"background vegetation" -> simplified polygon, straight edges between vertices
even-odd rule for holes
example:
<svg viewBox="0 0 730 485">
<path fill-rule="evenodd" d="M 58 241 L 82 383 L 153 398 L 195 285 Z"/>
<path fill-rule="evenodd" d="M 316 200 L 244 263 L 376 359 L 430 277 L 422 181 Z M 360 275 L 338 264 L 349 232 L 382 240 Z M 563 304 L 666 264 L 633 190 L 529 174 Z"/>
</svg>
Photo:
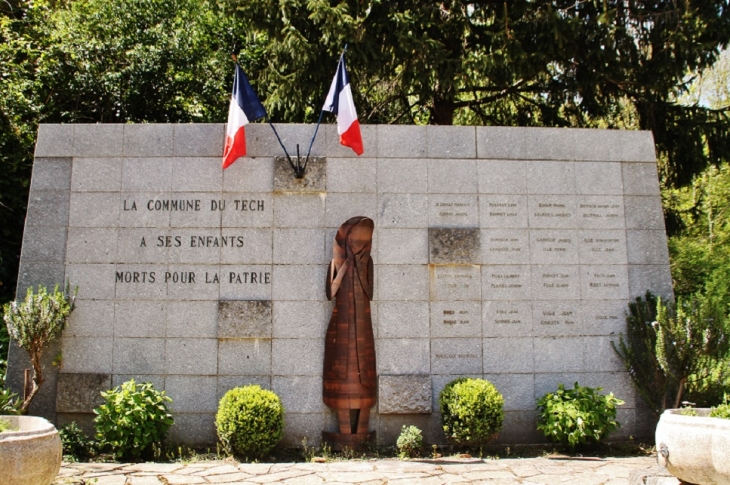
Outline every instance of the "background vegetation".
<svg viewBox="0 0 730 485">
<path fill-rule="evenodd" d="M 224 122 L 233 71 L 230 53 L 235 52 L 274 122 L 315 122 L 344 44 L 349 44 L 348 64 L 362 123 L 466 124 L 521 126 L 559 126 L 644 129 L 653 131 L 660 164 L 677 294 L 704 292 L 706 285 L 726 284 L 730 176 L 726 164 L 730 154 L 730 118 L 727 58 L 719 55 L 730 40 L 730 7 L 727 0 L 515 0 L 505 1 L 328 0 L 3 0 L 0 4 L 0 305 L 14 297 L 35 137 L 39 123 Z M 0 344 L 5 350 L 7 337 L 0 327 Z"/>
</svg>

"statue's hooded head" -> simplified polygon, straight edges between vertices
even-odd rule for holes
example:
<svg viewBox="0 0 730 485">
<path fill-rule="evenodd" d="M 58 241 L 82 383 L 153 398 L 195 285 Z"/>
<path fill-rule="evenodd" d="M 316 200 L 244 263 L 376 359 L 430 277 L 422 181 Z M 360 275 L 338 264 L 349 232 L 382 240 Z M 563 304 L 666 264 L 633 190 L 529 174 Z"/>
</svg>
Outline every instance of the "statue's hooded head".
<svg viewBox="0 0 730 485">
<path fill-rule="evenodd" d="M 372 245 L 372 237 L 374 229 L 374 223 L 372 219 L 362 216 L 356 216 L 348 220 L 340 226 L 335 239 L 336 244 L 345 250 L 345 246 L 349 246 L 351 252 L 355 254 L 359 254 L 363 251 L 369 253 Z"/>
</svg>

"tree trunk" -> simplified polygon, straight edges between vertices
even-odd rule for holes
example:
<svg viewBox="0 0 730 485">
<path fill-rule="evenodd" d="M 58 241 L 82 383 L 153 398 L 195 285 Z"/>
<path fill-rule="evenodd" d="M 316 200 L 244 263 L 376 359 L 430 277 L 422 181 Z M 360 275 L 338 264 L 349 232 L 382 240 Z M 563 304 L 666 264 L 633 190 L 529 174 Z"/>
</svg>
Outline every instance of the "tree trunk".
<svg viewBox="0 0 730 485">
<path fill-rule="evenodd" d="M 21 407 L 21 413 L 26 414 L 31 403 L 38 391 L 44 380 L 42 373 L 41 360 L 41 352 L 31 352 L 31 361 L 33 368 L 32 390 L 25 398 Z"/>
<path fill-rule="evenodd" d="M 679 383 L 679 386 L 674 405 L 674 409 L 679 408 L 684 390 L 686 381 L 686 378 L 682 378 Z"/>
<path fill-rule="evenodd" d="M 448 100 L 437 98 L 434 101 L 433 115 L 432 120 L 435 125 L 453 125 L 453 118 L 455 110 L 455 103 L 450 99 Z"/>
</svg>

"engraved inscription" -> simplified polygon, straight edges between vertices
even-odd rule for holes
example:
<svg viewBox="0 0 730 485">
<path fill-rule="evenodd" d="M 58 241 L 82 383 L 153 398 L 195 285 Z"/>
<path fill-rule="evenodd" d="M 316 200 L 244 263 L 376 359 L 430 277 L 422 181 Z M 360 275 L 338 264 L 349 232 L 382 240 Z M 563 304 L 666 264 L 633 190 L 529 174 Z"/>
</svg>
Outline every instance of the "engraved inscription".
<svg viewBox="0 0 730 485">
<path fill-rule="evenodd" d="M 565 301 L 539 301 L 533 303 L 534 307 L 534 331 L 536 335 L 550 335 L 573 334 L 578 332 L 577 327 L 583 328 L 582 321 L 580 315 L 580 306 L 577 302 Z"/>
<path fill-rule="evenodd" d="M 529 223 L 531 228 L 578 228 L 578 219 L 576 211 L 575 197 L 571 196 L 530 196 L 529 201 Z"/>
<path fill-rule="evenodd" d="M 266 206 L 264 200 L 260 199 L 235 199 L 231 201 L 232 205 L 226 205 L 227 200 L 215 199 L 211 199 L 204 201 L 200 199 L 149 199 L 142 201 L 138 204 L 136 199 L 124 199 L 122 202 L 122 211 L 137 211 L 139 206 L 150 212 L 199 212 L 207 207 L 211 211 L 222 211 L 229 207 L 236 211 L 264 211 Z"/>
<path fill-rule="evenodd" d="M 574 215 L 569 210 L 565 203 L 545 203 L 541 202 L 537 204 L 538 210 L 534 211 L 533 216 L 537 218 L 561 218 L 565 219 L 570 218 Z"/>
<path fill-rule="evenodd" d="M 581 298 L 580 286 L 579 285 L 581 280 L 578 271 L 578 265 L 553 265 L 549 266 L 533 266 L 533 286 L 535 293 L 535 298 L 539 300 L 546 300 L 557 299 L 572 300 Z"/>
<path fill-rule="evenodd" d="M 582 298 L 611 299 L 622 299 L 628 297 L 628 276 L 627 266 L 623 265 L 596 265 L 594 266 L 584 265 L 581 270 L 582 274 L 581 278 L 583 287 Z"/>
<path fill-rule="evenodd" d="M 429 226 L 434 227 L 474 227 L 478 226 L 478 200 L 476 196 L 466 195 L 441 195 L 437 194 L 429 196 Z"/>
<path fill-rule="evenodd" d="M 123 271 L 115 271 L 114 278 L 115 284 L 153 284 L 157 283 L 192 284 L 204 283 L 205 284 L 217 284 L 224 280 L 230 284 L 271 284 L 271 272 L 255 271 L 201 272 L 182 270 L 158 271 Z"/>
<path fill-rule="evenodd" d="M 579 240 L 580 256 L 581 263 L 586 264 L 626 264 L 627 258 L 626 250 L 625 235 L 622 231 L 612 230 L 605 231 L 595 230 L 585 230 L 580 232 Z"/>
<path fill-rule="evenodd" d="M 532 262 L 540 264 L 576 264 L 579 262 L 578 251 L 578 244 L 576 231 L 568 230 L 535 230 L 531 232 L 531 248 Z"/>
<path fill-rule="evenodd" d="M 578 204 L 579 214 L 580 217 L 586 219 L 617 219 L 621 217 L 623 209 L 621 205 L 617 203 L 609 202 L 604 203 L 596 202 L 594 203 L 582 203 Z"/>
<path fill-rule="evenodd" d="M 432 300 L 438 300 L 442 301 L 447 300 L 461 301 L 468 300 L 479 300 L 481 296 L 481 283 L 479 275 L 480 270 L 479 266 L 467 265 L 430 265 L 431 273 L 430 277 L 431 281 L 431 296 Z"/>
<path fill-rule="evenodd" d="M 570 275 L 569 273 L 561 272 L 542 272 L 541 275 L 543 281 L 541 285 L 545 288 L 551 288 L 568 289 L 570 286 L 570 280 L 569 282 Z"/>
<path fill-rule="evenodd" d="M 430 304 L 431 317 L 430 318 L 432 337 L 481 337 L 481 303 L 478 301 L 435 301 Z"/>
<path fill-rule="evenodd" d="M 485 301 L 483 304 L 483 337 L 500 336 L 523 336 L 530 335 L 532 327 L 532 304 L 528 301 Z"/>
<path fill-rule="evenodd" d="M 482 268 L 482 282 L 485 299 L 496 300 L 517 300 L 530 299 L 531 295 L 531 287 L 530 280 L 531 270 L 529 265 L 484 265 Z"/>
<path fill-rule="evenodd" d="M 480 225 L 485 228 L 527 228 L 527 198 L 524 196 L 511 196 L 479 195 Z"/>
<path fill-rule="evenodd" d="M 576 210 L 578 227 L 584 228 L 607 229 L 623 229 L 624 225 L 624 206 L 622 197 L 612 196 L 579 196 L 576 202 Z"/>
<path fill-rule="evenodd" d="M 490 288 L 497 289 L 520 289 L 524 286 L 521 280 L 523 274 L 517 273 L 491 272 L 490 276 L 493 281 L 490 285 Z"/>
</svg>

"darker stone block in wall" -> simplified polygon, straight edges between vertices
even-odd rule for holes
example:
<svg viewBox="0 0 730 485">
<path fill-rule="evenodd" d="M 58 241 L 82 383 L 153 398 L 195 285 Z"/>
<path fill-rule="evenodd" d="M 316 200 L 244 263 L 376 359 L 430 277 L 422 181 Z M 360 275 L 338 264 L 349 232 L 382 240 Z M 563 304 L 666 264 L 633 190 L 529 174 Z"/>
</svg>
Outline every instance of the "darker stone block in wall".
<svg viewBox="0 0 730 485">
<path fill-rule="evenodd" d="M 56 409 L 57 413 L 91 413 L 93 409 L 104 403 L 100 393 L 107 390 L 111 389 L 111 374 L 105 374 L 77 373 L 79 374 L 61 373 L 58 379 Z"/>
<path fill-rule="evenodd" d="M 21 259 L 25 261 L 40 261 L 63 264 L 65 261 L 67 234 L 67 227 L 42 227 L 29 225 L 25 230 L 23 236 L 22 254 Z"/>
<path fill-rule="evenodd" d="M 31 191 L 48 190 L 57 190 L 66 191 L 70 190 L 71 178 L 71 168 L 72 158 L 68 157 L 55 158 L 49 157 L 35 157 L 33 167 Z"/>
<path fill-rule="evenodd" d="M 378 413 L 383 414 L 430 414 L 432 410 L 432 387 L 430 375 L 380 375 L 379 380 L 379 392 Z"/>
<path fill-rule="evenodd" d="M 26 221 L 26 227 L 33 226 L 56 227 L 68 227 L 70 199 L 70 191 L 32 191 L 29 197 Z"/>
<path fill-rule="evenodd" d="M 35 289 L 39 285 L 43 285 L 49 289 L 53 289 L 58 284 L 60 289 L 64 284 L 65 278 L 65 267 L 64 263 L 58 263 L 39 261 L 29 261 L 22 257 L 21 261 L 16 290 L 16 297 L 22 300 L 25 296 L 28 288 L 32 287 Z"/>
<path fill-rule="evenodd" d="M 274 192 L 324 192 L 326 189 L 326 184 L 327 166 L 325 157 L 310 157 L 306 167 L 306 170 L 303 178 L 297 179 L 286 157 L 276 157 L 274 167 Z M 300 157 L 300 165 L 304 165 L 305 157 Z M 292 162 L 296 163 L 296 156 L 292 156 Z"/>
<path fill-rule="evenodd" d="M 217 336 L 220 339 L 255 338 L 271 338 L 272 332 L 272 303 L 268 300 L 243 300 L 239 301 L 218 301 Z"/>
<path fill-rule="evenodd" d="M 478 263 L 480 252 L 480 230 L 477 228 L 429 228 L 429 263 L 434 264 L 467 263 Z"/>
</svg>

